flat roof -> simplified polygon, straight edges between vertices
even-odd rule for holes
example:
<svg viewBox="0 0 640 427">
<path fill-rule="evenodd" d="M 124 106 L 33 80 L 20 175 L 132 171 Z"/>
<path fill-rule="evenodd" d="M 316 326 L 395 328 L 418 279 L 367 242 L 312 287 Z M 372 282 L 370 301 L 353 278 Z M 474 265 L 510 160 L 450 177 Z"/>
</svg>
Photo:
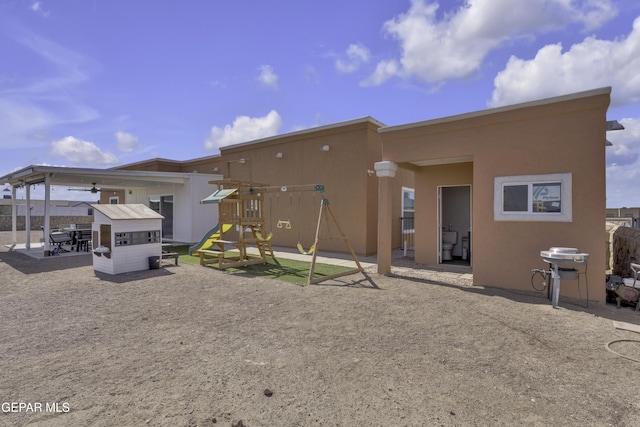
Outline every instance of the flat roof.
<svg viewBox="0 0 640 427">
<path fill-rule="evenodd" d="M 596 89 L 543 99 L 488 109 L 440 118 L 416 122 L 400 125 L 383 127 L 379 129 L 380 133 L 431 125 L 457 121 L 505 112 L 526 108 L 562 102 L 611 93 L 611 87 L 604 87 Z"/>
<path fill-rule="evenodd" d="M 45 182 L 45 177 L 49 177 L 50 185 L 77 186 L 91 187 L 95 183 L 97 187 L 114 188 L 143 188 L 156 185 L 160 183 L 171 184 L 185 184 L 195 173 L 164 172 L 83 168 L 31 165 L 0 177 L 0 184 L 8 184 L 15 186 L 41 184 Z M 213 180 L 221 177 L 217 174 L 199 174 L 197 175 L 208 177 Z"/>
<path fill-rule="evenodd" d="M 300 136 L 310 134 L 321 131 L 340 128 L 341 127 L 364 123 L 371 123 L 381 128 L 386 125 L 370 116 L 366 116 L 359 118 L 350 120 L 321 126 L 313 127 L 301 130 L 259 139 L 222 147 L 221 146 L 221 151 L 247 146 L 255 144 L 259 144 L 284 138 L 295 136 Z"/>
</svg>

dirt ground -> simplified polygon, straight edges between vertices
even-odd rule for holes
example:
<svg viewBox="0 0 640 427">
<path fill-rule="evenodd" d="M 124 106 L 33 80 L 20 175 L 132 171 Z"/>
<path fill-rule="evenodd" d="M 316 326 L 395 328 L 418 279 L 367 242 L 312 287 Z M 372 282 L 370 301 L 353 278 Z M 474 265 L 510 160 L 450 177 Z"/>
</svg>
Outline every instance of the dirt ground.
<svg viewBox="0 0 640 427">
<path fill-rule="evenodd" d="M 389 426 L 625 426 L 640 425 L 639 364 L 607 350 L 606 344 L 615 339 L 639 339 L 638 334 L 613 328 L 613 320 L 640 325 L 640 312 L 592 302 L 589 309 L 561 300 L 557 310 L 543 296 L 475 287 L 455 276 L 422 270 L 393 269 L 400 276 L 384 277 L 369 273 L 309 287 L 216 271 L 210 268 L 164 262 L 161 269 L 111 276 L 94 272 L 90 257 L 33 259 L 0 247 L 0 426 Z M 610 348 L 633 358 L 640 358 L 638 343 L 617 343 Z M 0 243 L 7 243 L 11 233 L 2 232 Z"/>
</svg>

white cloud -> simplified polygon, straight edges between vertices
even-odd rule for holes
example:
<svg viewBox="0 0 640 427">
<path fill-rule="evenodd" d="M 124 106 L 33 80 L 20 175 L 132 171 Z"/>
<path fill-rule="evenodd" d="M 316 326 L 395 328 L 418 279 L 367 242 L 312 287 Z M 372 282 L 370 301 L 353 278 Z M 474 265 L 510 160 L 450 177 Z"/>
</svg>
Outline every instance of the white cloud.
<svg viewBox="0 0 640 427">
<path fill-rule="evenodd" d="M 114 155 L 110 153 L 104 152 L 93 142 L 86 141 L 70 136 L 64 138 L 51 143 L 51 155 L 62 157 L 74 165 L 111 165 L 118 162 L 118 158 Z"/>
<path fill-rule="evenodd" d="M 457 10 L 438 14 L 439 4 L 435 2 L 427 3 L 423 0 L 412 0 L 409 11 L 386 22 L 383 28 L 385 33 L 399 42 L 401 50 L 400 60 L 383 60 L 376 69 L 376 74 L 362 84 L 380 84 L 394 76 L 406 78 L 415 77 L 427 83 L 436 83 L 451 79 L 468 78 L 480 68 L 487 54 L 509 40 L 525 37 L 533 37 L 536 33 L 560 30 L 571 24 L 581 25 L 585 30 L 594 28 L 615 16 L 616 10 L 610 0 L 586 0 L 579 2 L 567 0 L 530 0 L 519 2 L 515 8 L 513 0 L 467 0 Z M 391 67 L 395 62 L 397 67 Z"/>
<path fill-rule="evenodd" d="M 35 1 L 30 7 L 31 10 L 43 16 L 43 17 L 47 17 L 49 16 L 49 12 L 44 10 L 41 2 L 39 1 Z"/>
<path fill-rule="evenodd" d="M 278 87 L 278 75 L 274 73 L 273 68 L 269 65 L 260 65 L 260 72 L 258 80 L 263 87 L 272 88 L 274 89 Z"/>
<path fill-rule="evenodd" d="M 606 154 L 607 166 L 606 170 L 607 180 L 607 207 L 640 207 L 640 195 L 637 190 L 637 186 L 629 183 L 637 183 L 640 179 L 640 118 L 626 118 L 619 121 L 624 125 L 626 130 L 607 132 L 607 139 L 611 140 L 614 145 L 606 148 Z"/>
<path fill-rule="evenodd" d="M 139 138 L 132 134 L 125 132 L 119 131 L 115 134 L 117 141 L 117 149 L 123 152 L 130 153 L 134 151 L 139 145 Z"/>
<path fill-rule="evenodd" d="M 539 50 L 534 59 L 526 60 L 512 56 L 503 71 L 498 74 L 494 81 L 495 87 L 490 105 L 496 106 L 509 104 L 606 86 L 612 86 L 612 104 L 616 106 L 640 101 L 640 26 L 640 18 L 636 18 L 631 32 L 626 38 L 610 41 L 588 37 L 582 42 L 574 45 L 564 53 L 560 44 L 548 45 Z"/>
<path fill-rule="evenodd" d="M 387 80 L 395 75 L 399 73 L 400 66 L 397 62 L 393 60 L 387 61 L 382 61 L 378 63 L 375 70 L 373 74 L 366 79 L 361 82 L 361 86 L 375 86 L 383 84 Z"/>
<path fill-rule="evenodd" d="M 304 76 L 306 80 L 307 81 L 316 84 L 320 83 L 320 77 L 318 71 L 311 65 L 306 64 L 304 68 Z"/>
<path fill-rule="evenodd" d="M 352 73 L 359 69 L 364 64 L 368 63 L 371 57 L 369 50 L 361 44 L 351 44 L 347 49 L 346 54 L 346 58 L 337 59 L 335 64 L 337 71 L 344 73 Z"/>
<path fill-rule="evenodd" d="M 607 164 L 611 166 L 625 166 L 640 163 L 640 118 L 626 118 L 618 121 L 626 128 L 620 131 L 611 131 L 607 133 L 607 137 L 614 145 L 607 148 Z M 640 169 L 639 167 L 635 169 Z"/>
<path fill-rule="evenodd" d="M 211 150 L 226 146 L 268 137 L 276 135 L 282 125 L 282 120 L 277 111 L 273 110 L 263 117 L 252 118 L 247 116 L 238 116 L 231 125 L 227 125 L 223 128 L 215 127 L 212 128 L 209 136 L 205 142 L 205 149 Z"/>
<path fill-rule="evenodd" d="M 19 76 L 4 81 L 0 93 L 0 147 L 4 148 L 38 146 L 43 144 L 38 135 L 46 134 L 51 128 L 62 124 L 87 122 L 99 118 L 99 113 L 74 96 L 76 88 L 88 81 L 90 72 L 96 66 L 91 60 L 22 28 L 16 32 L 16 41 L 26 48 L 24 54 L 33 56 L 34 73 L 45 72 L 47 73 L 36 77 Z"/>
<path fill-rule="evenodd" d="M 55 69 L 58 71 L 46 76 L 37 78 L 27 85 L 13 90 L 9 89 L 8 92 L 12 93 L 16 92 L 25 93 L 40 93 L 45 91 L 60 92 L 63 90 L 88 81 L 91 70 L 98 67 L 93 61 L 86 57 L 63 46 L 41 37 L 33 33 L 26 32 L 17 40 L 40 58 L 45 60 L 51 69 Z"/>
<path fill-rule="evenodd" d="M 39 130 L 46 127 L 55 120 L 52 113 L 26 100 L 19 96 L 8 97 L 0 98 L 0 147 L 8 149 L 13 148 L 24 147 L 24 141 L 21 141 L 23 135 L 29 135 L 30 137 L 39 132 Z"/>
<path fill-rule="evenodd" d="M 227 85 L 223 82 L 218 80 L 214 80 L 209 82 L 209 86 L 213 87 L 214 88 L 226 89 Z"/>
</svg>

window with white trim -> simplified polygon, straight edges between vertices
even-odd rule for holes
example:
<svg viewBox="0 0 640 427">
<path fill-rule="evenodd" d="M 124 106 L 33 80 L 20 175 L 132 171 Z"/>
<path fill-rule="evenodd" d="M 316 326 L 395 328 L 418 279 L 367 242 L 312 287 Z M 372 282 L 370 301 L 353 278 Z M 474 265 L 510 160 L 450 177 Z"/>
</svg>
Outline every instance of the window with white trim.
<svg viewBox="0 0 640 427">
<path fill-rule="evenodd" d="M 557 174 L 531 175 L 496 177 L 494 183 L 494 220 L 499 221 L 547 221 L 568 222 L 572 221 L 571 184 L 571 173 Z"/>
<path fill-rule="evenodd" d="M 415 214 L 415 191 L 413 188 L 403 187 L 402 188 L 403 197 L 402 202 L 402 218 L 413 218 Z"/>
</svg>

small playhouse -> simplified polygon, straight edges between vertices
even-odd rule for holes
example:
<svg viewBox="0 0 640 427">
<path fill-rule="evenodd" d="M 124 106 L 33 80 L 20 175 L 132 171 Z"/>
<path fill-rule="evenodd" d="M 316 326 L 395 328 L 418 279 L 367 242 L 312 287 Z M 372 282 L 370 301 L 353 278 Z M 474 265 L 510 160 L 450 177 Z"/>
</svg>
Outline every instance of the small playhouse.
<svg viewBox="0 0 640 427">
<path fill-rule="evenodd" d="M 134 271 L 145 270 L 159 266 L 162 255 L 162 237 L 161 233 L 163 216 L 143 204 L 93 204 L 94 212 L 94 221 L 92 225 L 93 270 L 110 274 L 116 274 Z"/>
</svg>

